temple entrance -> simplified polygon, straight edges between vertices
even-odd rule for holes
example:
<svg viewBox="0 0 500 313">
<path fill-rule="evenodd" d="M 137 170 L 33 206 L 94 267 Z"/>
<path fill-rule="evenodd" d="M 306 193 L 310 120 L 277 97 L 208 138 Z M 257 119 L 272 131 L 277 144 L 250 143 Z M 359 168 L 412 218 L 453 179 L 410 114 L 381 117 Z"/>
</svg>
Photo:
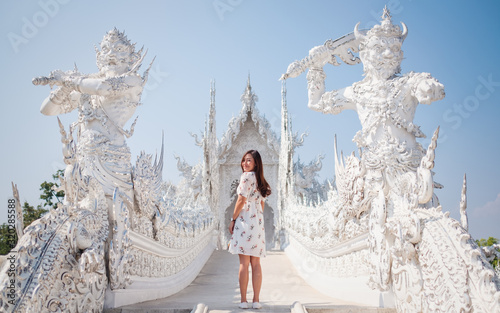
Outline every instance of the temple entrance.
<svg viewBox="0 0 500 313">
<path fill-rule="evenodd" d="M 264 226 L 265 230 L 266 250 L 272 250 L 275 246 L 275 237 L 274 212 L 272 208 L 266 202 L 264 208 Z M 228 229 L 230 220 L 234 211 L 237 198 L 238 197 L 234 196 L 230 206 L 226 208 L 224 217 L 223 230 L 222 229 L 224 241 L 223 248 L 228 250 L 228 246 L 231 236 Z"/>
</svg>

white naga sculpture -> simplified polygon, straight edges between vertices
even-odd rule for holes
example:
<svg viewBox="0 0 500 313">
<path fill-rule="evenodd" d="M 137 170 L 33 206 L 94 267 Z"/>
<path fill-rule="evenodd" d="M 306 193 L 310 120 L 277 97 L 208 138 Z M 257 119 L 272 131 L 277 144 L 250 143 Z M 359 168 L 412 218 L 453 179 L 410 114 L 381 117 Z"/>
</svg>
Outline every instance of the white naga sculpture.
<svg viewBox="0 0 500 313">
<path fill-rule="evenodd" d="M 323 45 L 312 48 L 306 58 L 291 64 L 282 79 L 296 77 L 308 69 L 307 78 L 308 82 L 309 108 L 325 114 L 337 114 L 347 109 L 356 110 L 363 128 L 353 138 L 360 150 L 360 160 L 353 155 L 343 163 L 336 161 L 337 185 L 340 205 L 332 210 L 337 220 L 333 231 L 342 231 L 346 221 L 368 216 L 369 243 L 370 287 L 381 290 L 392 290 L 395 295 L 398 312 L 500 312 L 500 296 L 498 280 L 490 266 L 464 227 L 441 211 L 441 207 L 433 193 L 434 185 L 432 174 L 434 156 L 439 128 L 434 133 L 430 146 L 426 151 L 415 139 L 426 137 L 413 122 L 415 111 L 419 103 L 428 104 L 444 98 L 444 86 L 428 73 L 414 73 L 400 74 L 400 65 L 403 58 L 401 47 L 408 33 L 407 26 L 403 24 L 403 30 L 392 24 L 388 9 L 384 9 L 382 23 L 367 31 L 359 30 L 357 24 L 353 33 L 334 41 L 329 40 Z M 343 89 L 325 92 L 325 75 L 323 68 L 326 64 L 339 65 L 338 56 L 347 64 L 363 63 L 365 76 L 363 80 Z M 353 55 L 359 51 L 359 59 Z"/>
<path fill-rule="evenodd" d="M 96 49 L 98 73 L 85 75 L 76 70 L 67 72 L 56 70 L 47 77 L 33 78 L 33 84 L 58 86 L 42 104 L 41 112 L 46 115 L 56 115 L 78 110 L 78 120 L 72 124 L 67 133 L 59 120 L 66 168 L 60 185 L 66 196 L 63 204 L 26 228 L 12 254 L 15 261 L 15 287 L 9 289 L 11 278 L 5 265 L 0 273 L 0 307 L 2 312 L 102 312 L 106 298 L 109 307 L 164 296 L 154 284 L 150 284 L 152 291 L 140 284 L 153 280 L 168 289 L 168 278 L 189 267 L 188 272 L 175 285 L 189 284 L 208 257 L 199 257 L 200 253 L 208 254 L 214 248 L 208 247 L 215 222 L 209 212 L 175 207 L 166 196 L 161 178 L 163 155 L 153 161 L 152 156 L 141 153 L 134 168 L 130 163 L 131 154 L 125 140 L 133 134 L 135 120 L 128 131 L 123 128 L 140 104 L 141 93 L 146 82 L 149 69 L 142 76 L 137 73 L 145 55 L 132 44 L 122 32 L 114 29 L 106 34 L 101 43 L 100 50 Z M 174 286 L 166 292 L 173 293 L 178 286 Z M 140 282 L 134 287 L 134 279 Z M 120 288 L 120 293 L 112 293 Z"/>
</svg>

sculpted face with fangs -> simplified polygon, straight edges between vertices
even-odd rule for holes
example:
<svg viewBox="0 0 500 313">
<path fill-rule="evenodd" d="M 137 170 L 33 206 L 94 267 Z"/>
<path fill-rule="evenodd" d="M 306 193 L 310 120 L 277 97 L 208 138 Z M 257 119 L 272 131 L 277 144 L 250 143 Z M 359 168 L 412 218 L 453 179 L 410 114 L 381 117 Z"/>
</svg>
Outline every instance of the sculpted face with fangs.
<svg viewBox="0 0 500 313">
<path fill-rule="evenodd" d="M 399 38 L 383 37 L 381 38 L 371 37 L 360 52 L 360 58 L 363 63 L 366 76 L 376 80 L 386 80 L 399 73 L 401 70 L 400 66 L 403 58 L 403 52 L 401 49 L 402 43 Z"/>
<path fill-rule="evenodd" d="M 114 76 L 122 75 L 129 71 L 133 63 L 134 47 L 124 39 L 112 34 L 113 35 L 104 37 L 101 43 L 101 50 L 96 52 L 97 58 L 96 62 L 100 72 L 109 77 Z"/>
<path fill-rule="evenodd" d="M 79 118 L 77 124 L 81 133 L 87 130 L 92 130 L 103 136 L 113 144 L 119 146 L 125 144 L 125 137 L 130 137 L 133 132 L 134 123 L 129 132 L 123 129 L 126 123 L 133 115 L 136 108 L 140 103 L 140 98 L 146 79 L 140 76 L 137 72 L 144 56 L 140 52 L 134 52 L 135 48 L 121 31 L 115 28 L 105 35 L 100 45 L 101 49 L 96 49 L 96 62 L 99 72 L 94 74 L 85 75 L 80 73 L 76 70 L 65 72 L 58 70 L 53 71 L 48 78 L 49 84 L 60 86 L 42 103 L 41 112 L 46 115 L 56 115 L 66 113 L 78 108 L 79 112 Z"/>
<path fill-rule="evenodd" d="M 115 186 L 119 186 L 121 190 L 131 197 L 132 192 L 130 154 L 126 141 L 133 133 L 136 120 L 131 124 L 129 131 L 124 129 L 125 125 L 133 116 L 137 107 L 140 103 L 141 93 L 146 82 L 149 69 L 141 77 L 137 72 L 145 55 L 141 50 L 135 53 L 135 47 L 127 38 L 124 33 L 119 31 L 116 28 L 106 33 L 100 45 L 100 50 L 96 48 L 96 62 L 99 72 L 91 74 L 80 74 L 77 69 L 65 72 L 58 70 L 52 71 L 48 77 L 36 78 L 32 81 L 36 84 L 47 84 L 59 86 L 44 100 L 40 110 L 44 115 L 58 115 L 78 110 L 78 120 L 71 124 L 68 134 L 61 126 L 63 137 L 63 152 L 67 166 L 68 175 L 73 172 L 73 168 L 77 163 L 83 174 L 96 177 L 105 188 L 106 194 L 112 194 Z M 77 134 L 77 140 L 73 140 L 73 133 Z"/>
</svg>

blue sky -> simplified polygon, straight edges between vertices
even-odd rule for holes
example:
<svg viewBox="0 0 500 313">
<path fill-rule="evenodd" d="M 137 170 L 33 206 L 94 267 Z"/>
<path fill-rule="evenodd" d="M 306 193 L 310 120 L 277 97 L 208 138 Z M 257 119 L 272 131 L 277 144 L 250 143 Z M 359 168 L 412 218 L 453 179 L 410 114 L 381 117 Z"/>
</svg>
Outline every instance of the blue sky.
<svg viewBox="0 0 500 313">
<path fill-rule="evenodd" d="M 436 126 L 442 127 L 436 155 L 435 180 L 446 187 L 436 192 L 445 210 L 457 219 L 463 175 L 467 172 L 470 233 L 476 238 L 500 237 L 500 168 L 497 163 L 500 150 L 499 134 L 500 66 L 499 61 L 500 1 L 414 1 L 405 0 L 383 1 L 269 1 L 257 0 L 157 1 L 96 1 L 42 0 L 37 1 L 1 1 L 0 6 L 0 26 L 2 116 L 0 125 L 2 154 L 0 192 L 0 223 L 6 220 L 7 200 L 11 195 L 11 180 L 18 184 L 22 199 L 37 205 L 40 184 L 63 166 L 59 131 L 56 118 L 42 115 L 39 111 L 42 101 L 49 93 L 49 86 L 32 86 L 31 79 L 56 69 L 71 70 L 75 63 L 83 74 L 96 72 L 94 45 L 99 43 L 106 32 L 114 27 L 125 31 L 130 40 L 149 50 L 143 68 L 156 56 L 141 106 L 135 111 L 139 118 L 134 136 L 128 140 L 132 153 L 132 164 L 141 150 L 154 154 L 161 146 L 161 133 L 165 131 L 165 149 L 164 180 L 180 181 L 173 153 L 183 156 L 192 166 L 201 160 L 201 152 L 188 132 L 200 133 L 208 112 L 210 79 L 216 79 L 217 134 L 221 137 L 232 115 L 239 114 L 240 99 L 250 72 L 252 86 L 259 98 L 258 109 L 267 117 L 275 131 L 279 132 L 280 114 L 280 76 L 291 62 L 306 56 L 310 48 L 351 32 L 358 21 L 365 29 L 379 22 L 383 7 L 387 4 L 392 14 L 394 23 L 405 22 L 410 31 L 403 47 L 405 55 L 401 71 L 429 72 L 445 85 L 446 98 L 429 106 L 420 104 L 414 121 L 430 138 Z M 289 112 L 293 119 L 293 131 L 309 133 L 304 145 L 295 152 L 307 163 L 320 153 L 325 154 L 320 179 L 333 178 L 333 137 L 337 135 L 339 148 L 346 154 L 358 150 L 351 140 L 361 125 L 354 112 L 344 112 L 338 116 L 322 115 L 307 108 L 307 81 L 304 75 L 287 81 Z M 362 79 L 362 67 L 344 65 L 327 68 L 327 90 L 342 88 Z M 66 127 L 76 119 L 76 113 L 60 116 Z M 426 147 L 429 139 L 421 141 Z"/>
</svg>

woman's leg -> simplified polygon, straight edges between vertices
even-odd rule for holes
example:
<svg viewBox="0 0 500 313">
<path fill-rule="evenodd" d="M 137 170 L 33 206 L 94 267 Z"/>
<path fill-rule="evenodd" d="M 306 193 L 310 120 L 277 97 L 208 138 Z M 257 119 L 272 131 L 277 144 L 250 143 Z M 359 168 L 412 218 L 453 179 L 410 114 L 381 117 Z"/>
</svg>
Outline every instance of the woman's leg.
<svg viewBox="0 0 500 313">
<path fill-rule="evenodd" d="M 239 254 L 240 265 L 239 270 L 239 281 L 241 297 L 241 302 L 247 302 L 246 296 L 247 294 L 247 289 L 249 278 L 249 270 L 250 256 Z"/>
<path fill-rule="evenodd" d="M 250 262 L 252 267 L 252 284 L 254 293 L 253 302 L 259 302 L 260 290 L 261 290 L 262 282 L 262 271 L 260 262 L 260 258 L 258 257 L 251 256 L 250 258 Z"/>
</svg>

